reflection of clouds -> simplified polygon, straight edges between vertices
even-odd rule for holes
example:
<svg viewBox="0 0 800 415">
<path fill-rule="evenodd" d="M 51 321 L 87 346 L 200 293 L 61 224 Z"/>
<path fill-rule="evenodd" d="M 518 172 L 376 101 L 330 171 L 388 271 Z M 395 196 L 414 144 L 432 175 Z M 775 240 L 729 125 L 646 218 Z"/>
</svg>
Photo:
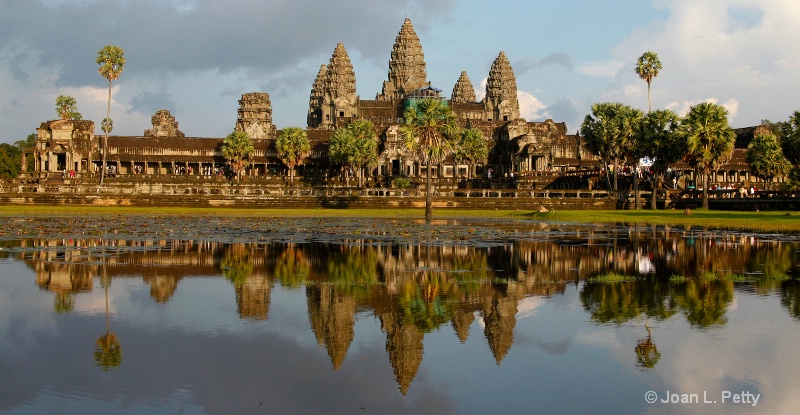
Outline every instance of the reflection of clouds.
<svg viewBox="0 0 800 415">
<path fill-rule="evenodd" d="M 582 332 L 574 336 L 574 340 L 578 343 L 593 346 L 597 346 L 610 349 L 622 348 L 625 347 L 618 339 L 615 331 L 611 330 L 600 331 Z"/>
<path fill-rule="evenodd" d="M 518 311 L 516 316 L 517 320 L 531 317 L 536 314 L 536 309 L 543 305 L 546 301 L 539 297 L 527 297 L 519 302 L 517 309 Z"/>
<path fill-rule="evenodd" d="M 796 413 L 800 403 L 800 379 L 796 376 L 800 368 L 800 361 L 792 357 L 797 355 L 796 346 L 800 341 L 800 333 L 784 329 L 792 323 L 784 321 L 790 318 L 772 307 L 761 298 L 750 296 L 738 292 L 740 313 L 731 316 L 727 325 L 711 330 L 692 329 L 683 320 L 673 326 L 669 336 L 660 335 L 654 328 L 654 336 L 663 356 L 656 369 L 664 389 L 658 393 L 696 393 L 701 395 L 706 390 L 710 399 L 720 400 L 722 391 L 762 393 L 758 405 L 755 409 L 749 405 L 664 405 L 646 406 L 646 414 L 671 414 L 675 413 L 698 414 L 758 413 L 781 414 Z M 680 318 L 672 317 L 675 322 Z"/>
</svg>

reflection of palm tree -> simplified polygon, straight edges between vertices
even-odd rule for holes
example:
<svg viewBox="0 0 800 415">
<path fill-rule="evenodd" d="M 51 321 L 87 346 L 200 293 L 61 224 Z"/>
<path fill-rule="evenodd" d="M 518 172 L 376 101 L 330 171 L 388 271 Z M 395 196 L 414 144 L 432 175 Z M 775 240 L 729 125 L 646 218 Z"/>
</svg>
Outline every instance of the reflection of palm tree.
<svg viewBox="0 0 800 415">
<path fill-rule="evenodd" d="M 107 270 L 103 269 L 103 280 L 105 292 L 106 333 L 98 338 L 96 342 L 96 348 L 94 354 L 95 363 L 104 370 L 108 370 L 112 367 L 118 367 L 121 363 L 122 355 L 120 342 L 116 335 L 110 330 L 110 317 L 109 310 L 108 289 L 109 283 L 106 271 Z"/>
<path fill-rule="evenodd" d="M 646 320 L 645 324 L 648 334 L 647 338 L 640 339 L 637 343 L 635 350 L 637 357 L 637 366 L 647 369 L 653 368 L 658 362 L 661 356 L 661 355 L 656 346 L 652 340 L 650 327 L 648 325 Z"/>
</svg>

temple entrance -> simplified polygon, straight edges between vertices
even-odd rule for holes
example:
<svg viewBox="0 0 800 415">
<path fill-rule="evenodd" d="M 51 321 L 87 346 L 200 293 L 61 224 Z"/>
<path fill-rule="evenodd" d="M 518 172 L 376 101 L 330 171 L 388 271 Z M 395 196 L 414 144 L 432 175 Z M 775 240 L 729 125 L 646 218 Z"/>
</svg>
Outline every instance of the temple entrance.
<svg viewBox="0 0 800 415">
<path fill-rule="evenodd" d="M 56 153 L 55 155 L 56 161 L 57 171 L 65 171 L 66 167 L 66 154 L 64 153 Z"/>
</svg>

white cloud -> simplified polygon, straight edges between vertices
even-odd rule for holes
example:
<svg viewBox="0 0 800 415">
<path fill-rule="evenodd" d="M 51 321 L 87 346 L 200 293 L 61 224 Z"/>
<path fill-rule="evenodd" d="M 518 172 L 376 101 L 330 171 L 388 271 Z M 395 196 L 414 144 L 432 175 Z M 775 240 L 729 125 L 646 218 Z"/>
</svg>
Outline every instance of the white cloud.
<svg viewBox="0 0 800 415">
<path fill-rule="evenodd" d="M 696 101 L 684 101 L 680 102 L 674 101 L 666 105 L 666 108 L 675 112 L 682 117 L 688 113 L 691 107 L 701 103 L 707 102 L 709 103 L 718 104 L 719 100 L 716 98 L 707 98 L 707 99 Z M 730 99 L 719 105 L 723 106 L 728 112 L 729 123 L 732 123 L 737 114 L 740 106 L 739 101 L 735 99 Z"/>
<path fill-rule="evenodd" d="M 532 94 L 524 91 L 517 91 L 517 95 L 520 109 L 520 116 L 529 121 L 541 119 L 550 117 L 549 113 L 546 110 L 548 107 Z"/>
<path fill-rule="evenodd" d="M 576 71 L 583 74 L 594 77 L 600 77 L 613 78 L 619 73 L 620 69 L 624 67 L 626 63 L 613 60 L 606 60 L 608 61 L 589 62 L 580 64 L 576 66 Z"/>
<path fill-rule="evenodd" d="M 653 108 L 669 107 L 684 112 L 693 103 L 708 101 L 707 97 L 736 96 L 722 104 L 741 125 L 756 125 L 762 119 L 783 120 L 797 108 L 797 100 L 790 86 L 800 84 L 800 51 L 793 42 L 785 40 L 800 38 L 800 3 L 795 0 L 722 0 L 711 2 L 701 2 L 690 0 L 663 0 L 655 3 L 655 7 L 666 9 L 667 18 L 636 29 L 611 52 L 613 57 L 629 64 L 619 70 L 617 77 L 601 96 L 608 100 L 620 100 L 646 109 L 646 85 L 633 72 L 633 64 L 644 51 L 651 50 L 657 52 L 664 68 L 652 82 Z M 642 92 L 638 94 L 629 86 L 637 81 L 641 83 Z"/>
</svg>

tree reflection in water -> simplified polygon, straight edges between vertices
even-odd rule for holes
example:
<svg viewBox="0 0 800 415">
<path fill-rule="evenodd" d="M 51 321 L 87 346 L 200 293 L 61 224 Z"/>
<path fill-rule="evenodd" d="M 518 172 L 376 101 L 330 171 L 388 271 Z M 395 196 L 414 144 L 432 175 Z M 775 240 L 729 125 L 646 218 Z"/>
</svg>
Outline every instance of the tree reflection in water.
<svg viewBox="0 0 800 415">
<path fill-rule="evenodd" d="M 97 339 L 94 355 L 95 364 L 104 370 L 108 370 L 113 367 L 118 367 L 121 363 L 122 357 L 121 344 L 115 333 L 112 332 L 110 326 L 110 320 L 108 291 L 110 283 L 110 279 L 106 271 L 105 267 L 102 267 L 104 294 L 105 292 L 105 307 L 106 333 Z"/>
<path fill-rule="evenodd" d="M 646 338 L 640 339 L 637 343 L 635 350 L 637 358 L 637 366 L 644 369 L 653 369 L 660 359 L 661 355 L 652 339 L 651 329 L 646 320 L 645 325 L 648 334 Z"/>
<path fill-rule="evenodd" d="M 482 323 L 483 335 L 498 366 L 512 349 L 520 304 L 527 296 L 547 297 L 563 294 L 570 285 L 577 287 L 582 307 L 597 324 L 621 324 L 642 318 L 663 321 L 679 315 L 696 328 L 725 324 L 735 288 L 765 294 L 780 292 L 783 305 L 792 316 L 800 319 L 800 288 L 792 273 L 797 243 L 769 241 L 733 234 L 725 235 L 655 227 L 593 227 L 574 232 L 541 224 L 532 237 L 486 246 L 397 242 L 372 243 L 358 239 L 329 243 L 231 243 L 187 241 L 127 242 L 103 240 L 25 240 L 13 247 L 36 274 L 37 286 L 56 295 L 56 311 L 71 311 L 83 292 L 92 291 L 92 276 L 102 271 L 104 290 L 112 278 L 139 277 L 151 285 L 151 297 L 158 302 L 168 303 L 184 281 L 201 276 L 223 275 L 234 287 L 239 318 L 267 321 L 273 285 L 289 290 L 304 288 L 310 325 L 319 346 L 325 348 L 335 371 L 347 364 L 346 358 L 355 336 L 357 314 L 370 313 L 379 319 L 386 341 L 386 351 L 401 392 L 406 394 L 422 362 L 425 335 L 449 325 L 461 343 L 465 343 L 475 322 Z M 95 360 L 105 370 L 121 364 L 121 342 L 111 330 L 107 304 L 107 331 L 96 341 Z M 637 366 L 652 369 L 661 357 L 648 326 L 648 336 L 636 342 Z M 589 277 L 611 272 L 627 277 L 623 282 L 596 282 Z"/>
</svg>

